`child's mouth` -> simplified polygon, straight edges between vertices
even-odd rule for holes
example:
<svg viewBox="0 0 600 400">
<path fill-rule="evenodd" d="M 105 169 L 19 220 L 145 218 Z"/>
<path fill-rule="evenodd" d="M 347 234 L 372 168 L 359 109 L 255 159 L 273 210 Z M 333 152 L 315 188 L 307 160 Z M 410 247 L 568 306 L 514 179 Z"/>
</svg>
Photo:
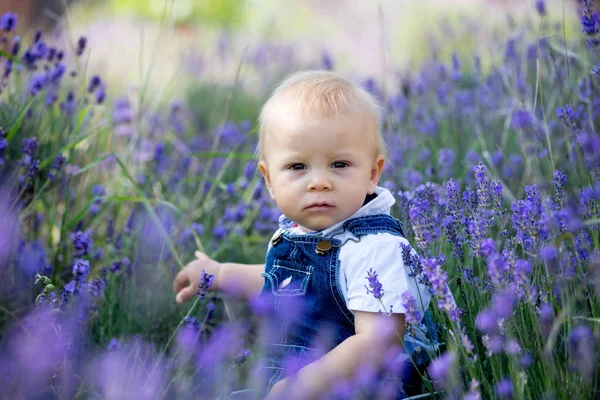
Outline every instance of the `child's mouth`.
<svg viewBox="0 0 600 400">
<path fill-rule="evenodd" d="M 307 210 L 314 211 L 325 211 L 330 209 L 334 206 L 332 206 L 328 204 L 315 204 L 313 205 L 309 206 L 305 209 Z"/>
</svg>

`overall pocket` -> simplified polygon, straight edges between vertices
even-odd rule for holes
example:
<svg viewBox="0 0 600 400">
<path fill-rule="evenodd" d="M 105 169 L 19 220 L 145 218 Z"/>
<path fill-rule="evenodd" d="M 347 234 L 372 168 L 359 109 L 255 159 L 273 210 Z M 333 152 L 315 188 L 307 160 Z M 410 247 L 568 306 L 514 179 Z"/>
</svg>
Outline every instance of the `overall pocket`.
<svg viewBox="0 0 600 400">
<path fill-rule="evenodd" d="M 261 275 L 270 281 L 272 293 L 276 296 L 304 296 L 306 293 L 313 267 L 288 261 L 280 260 L 275 260 L 271 270 Z"/>
</svg>

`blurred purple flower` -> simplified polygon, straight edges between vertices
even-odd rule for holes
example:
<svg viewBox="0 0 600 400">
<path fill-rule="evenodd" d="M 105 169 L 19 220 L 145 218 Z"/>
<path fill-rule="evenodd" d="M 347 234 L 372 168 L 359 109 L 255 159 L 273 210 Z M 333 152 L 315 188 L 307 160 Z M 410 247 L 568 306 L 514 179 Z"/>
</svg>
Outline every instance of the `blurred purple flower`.
<svg viewBox="0 0 600 400">
<path fill-rule="evenodd" d="M 91 77 L 90 80 L 88 87 L 88 91 L 89 93 L 93 93 L 100 85 L 102 83 L 101 78 L 97 75 L 95 75 Z"/>
<path fill-rule="evenodd" d="M 34 96 L 40 92 L 44 87 L 47 81 L 47 74 L 43 72 L 38 72 L 31 76 L 29 83 L 28 89 L 28 93 L 32 96 Z"/>
<path fill-rule="evenodd" d="M 402 294 L 402 305 L 405 310 L 405 320 L 406 324 L 410 327 L 418 327 L 422 318 L 420 312 L 418 311 L 416 302 L 414 298 L 408 290 Z"/>
<path fill-rule="evenodd" d="M 71 233 L 71 238 L 73 245 L 73 258 L 82 258 L 88 256 L 91 252 L 93 244 L 91 237 L 91 233 L 89 230 L 84 233 L 84 232 L 79 231 L 75 233 Z"/>
<path fill-rule="evenodd" d="M 512 382 L 510 378 L 506 378 L 496 384 L 495 389 L 497 396 L 502 400 L 508 400 L 512 399 L 513 393 L 513 386 Z"/>
<path fill-rule="evenodd" d="M 94 385 L 96 393 L 106 399 L 129 398 L 144 400 L 156 399 L 162 393 L 166 383 L 165 378 L 165 363 L 152 354 L 151 347 L 135 342 L 131 344 L 111 346 L 111 350 L 99 354 L 88 362 L 85 369 L 85 381 L 89 382 Z M 131 357 L 134 353 L 137 357 Z"/>
<path fill-rule="evenodd" d="M 447 352 L 442 355 L 436 359 L 432 360 L 427 370 L 430 376 L 438 386 L 446 388 L 449 383 L 450 385 L 450 379 L 449 379 L 453 369 L 455 368 L 456 355 L 453 353 Z"/>
<path fill-rule="evenodd" d="M 81 56 L 85 50 L 87 43 L 87 38 L 83 36 L 82 36 L 78 39 L 77 43 L 76 52 L 77 56 Z"/>
<path fill-rule="evenodd" d="M 0 20 L 0 29 L 1 29 L 8 33 L 15 29 L 18 19 L 17 14 L 16 14 L 12 12 L 6 12 L 2 17 Z"/>
<path fill-rule="evenodd" d="M 28 165 L 30 164 L 35 153 L 37 149 L 37 140 L 34 138 L 27 138 L 23 140 L 22 153 L 24 155 L 21 163 L 23 166 Z"/>
<path fill-rule="evenodd" d="M 595 373 L 596 355 L 594 348 L 594 338 L 591 330 L 588 326 L 580 325 L 574 328 L 569 332 L 568 339 L 568 345 L 570 362 L 572 368 L 579 372 L 584 380 L 590 380 Z"/>
<path fill-rule="evenodd" d="M 107 350 L 111 351 L 112 350 L 119 350 L 121 346 L 119 341 L 115 338 L 112 338 L 107 346 Z"/>
</svg>

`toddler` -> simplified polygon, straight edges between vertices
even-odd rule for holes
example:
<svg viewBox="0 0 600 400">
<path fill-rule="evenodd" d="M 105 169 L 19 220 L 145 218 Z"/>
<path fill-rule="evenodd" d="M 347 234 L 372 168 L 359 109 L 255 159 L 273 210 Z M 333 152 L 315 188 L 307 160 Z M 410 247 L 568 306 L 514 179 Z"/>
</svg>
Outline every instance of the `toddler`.
<svg viewBox="0 0 600 400">
<path fill-rule="evenodd" d="M 269 398 L 300 387 L 305 398 L 317 398 L 327 392 L 337 382 L 349 379 L 364 366 L 381 367 L 385 352 L 392 348 L 401 349 L 405 330 L 405 300 L 409 293 L 422 317 L 430 301 L 429 289 L 403 264 L 402 244 L 408 245 L 397 220 L 390 215 L 390 208 L 395 202 L 393 194 L 377 185 L 385 163 L 386 150 L 380 128 L 381 110 L 368 92 L 333 73 L 324 71 L 308 71 L 294 74 L 280 84 L 261 110 L 257 153 L 260 170 L 269 193 L 282 212 L 277 230 L 269 243 L 265 264 L 251 265 L 216 262 L 201 252 L 175 277 L 174 288 L 177 303 L 193 298 L 203 269 L 214 276 L 213 289 L 253 298 L 257 296 L 276 316 L 276 334 L 266 339 L 263 366 L 266 372 Z M 301 368 L 291 377 L 286 362 L 292 356 L 304 361 Z M 328 340 L 325 354 L 316 350 L 316 342 L 323 344 L 324 331 Z M 288 311 L 292 300 L 299 305 L 301 311 Z M 375 271 L 384 289 L 383 294 L 373 275 Z"/>
</svg>

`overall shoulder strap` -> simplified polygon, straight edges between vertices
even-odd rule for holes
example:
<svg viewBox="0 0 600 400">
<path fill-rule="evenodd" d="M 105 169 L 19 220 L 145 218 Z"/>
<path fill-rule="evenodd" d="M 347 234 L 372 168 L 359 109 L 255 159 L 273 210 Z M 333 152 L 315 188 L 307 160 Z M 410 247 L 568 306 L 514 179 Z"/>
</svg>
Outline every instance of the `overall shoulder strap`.
<svg viewBox="0 0 600 400">
<path fill-rule="evenodd" d="M 390 215 L 384 214 L 378 214 L 376 215 L 371 215 L 354 218 L 347 220 L 344 224 L 344 228 L 349 231 L 354 235 L 358 237 L 365 235 L 379 233 L 389 233 L 398 236 L 404 237 L 401 222 Z"/>
</svg>

